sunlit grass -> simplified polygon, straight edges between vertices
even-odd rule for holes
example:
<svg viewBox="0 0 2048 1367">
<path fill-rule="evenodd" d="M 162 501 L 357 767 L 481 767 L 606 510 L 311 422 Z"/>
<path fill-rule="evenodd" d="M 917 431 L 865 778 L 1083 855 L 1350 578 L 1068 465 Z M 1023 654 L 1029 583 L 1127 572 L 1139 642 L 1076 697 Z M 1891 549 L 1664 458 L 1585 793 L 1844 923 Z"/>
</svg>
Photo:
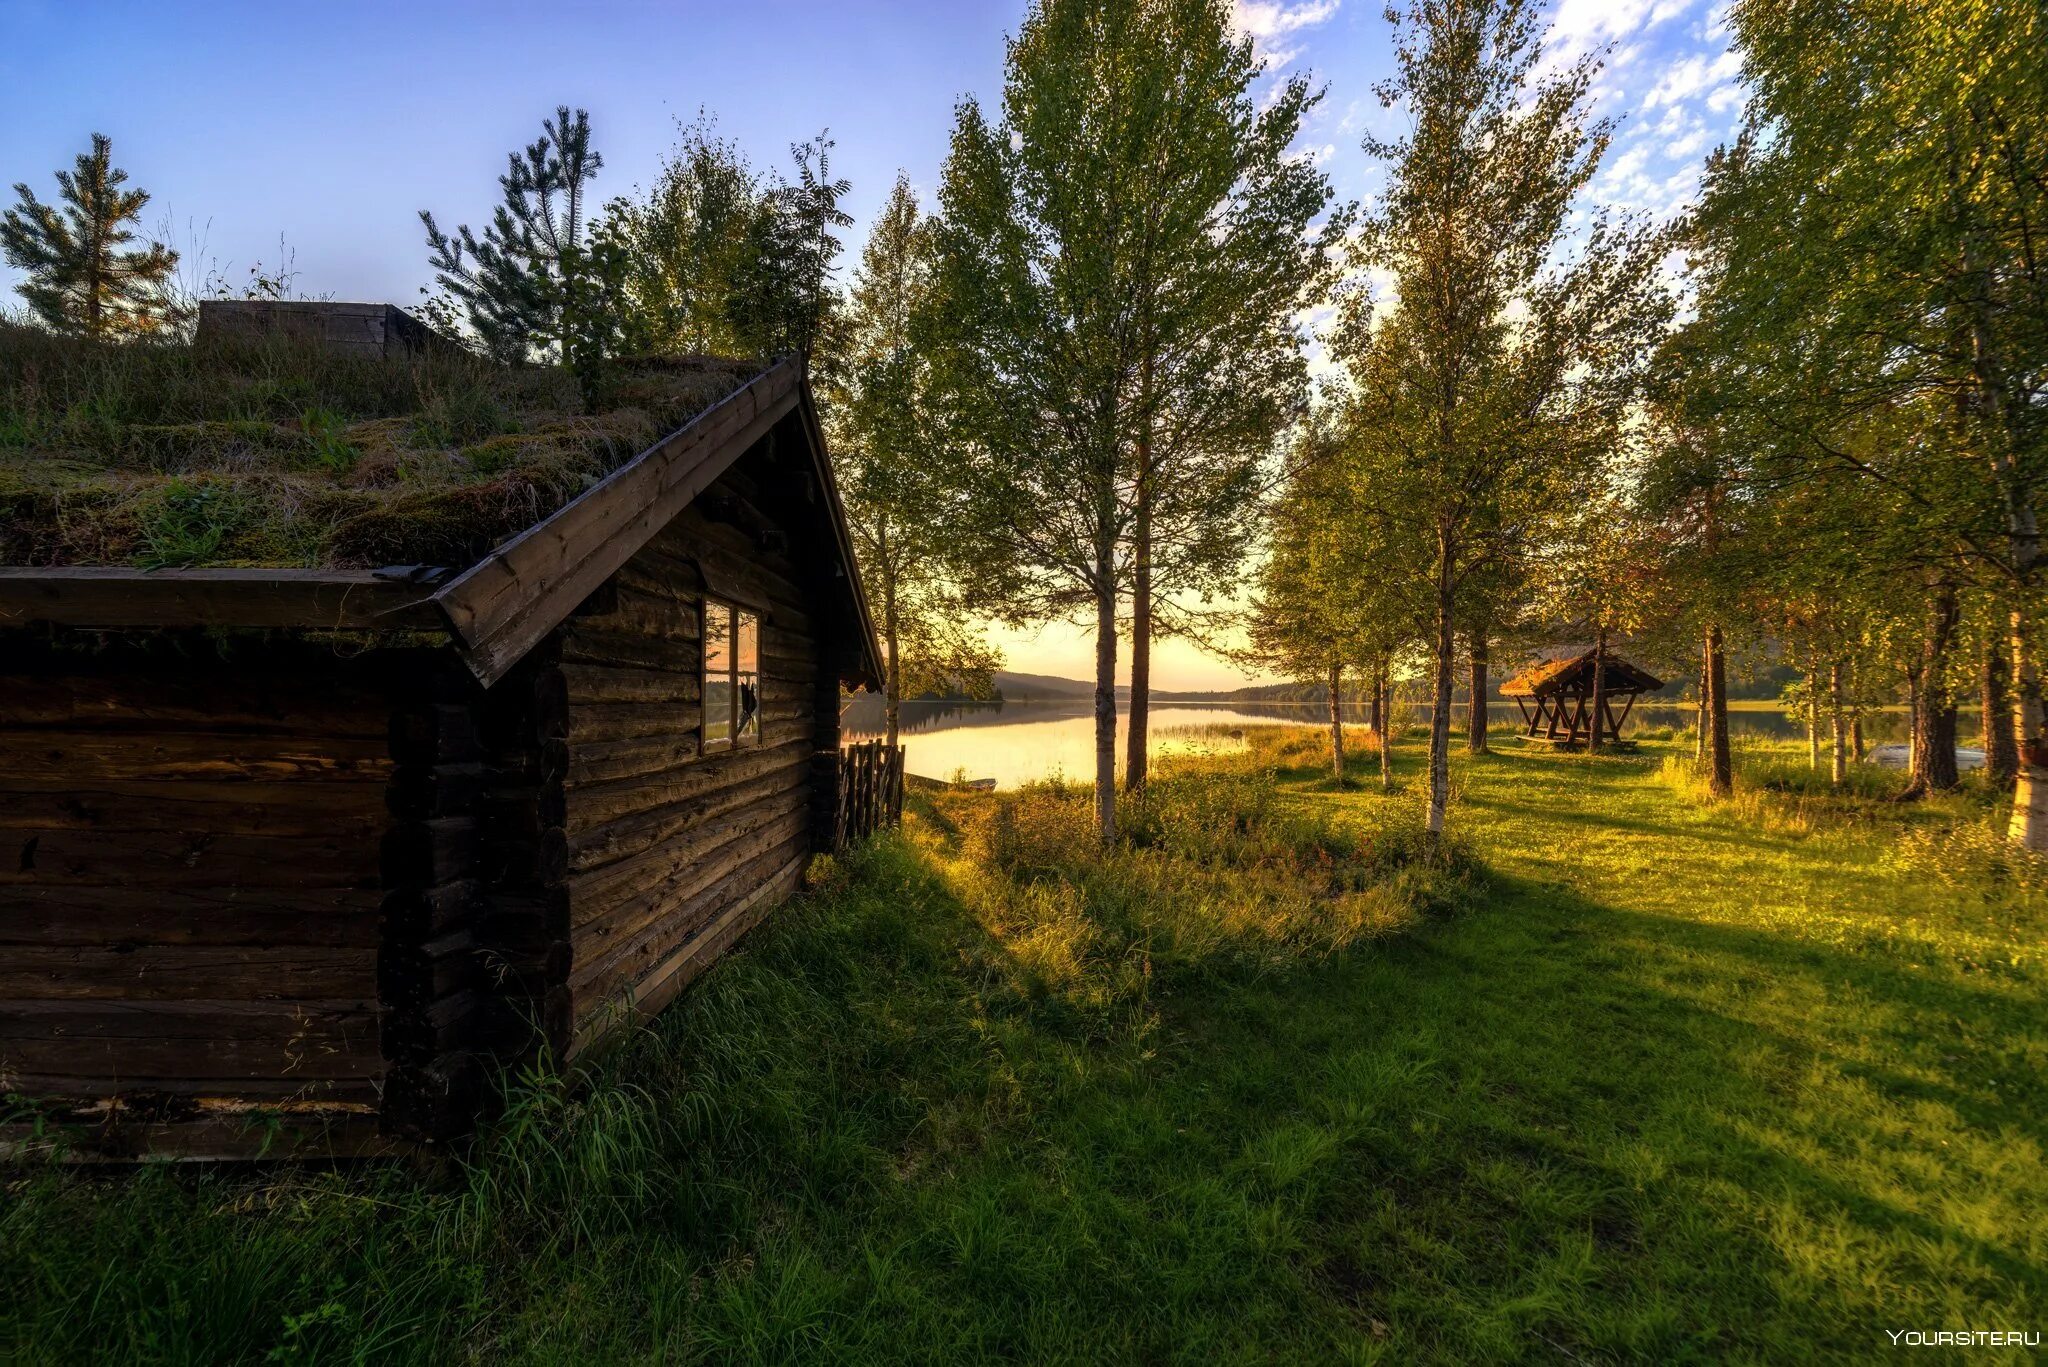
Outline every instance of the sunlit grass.
<svg viewBox="0 0 2048 1367">
<path fill-rule="evenodd" d="M 1079 789 L 917 796 L 905 834 L 820 869 L 815 888 L 583 1087 L 531 1077 L 469 1163 L 426 1176 L 402 1168 L 12 1175 L 0 1213 L 0 1359 L 727 1360 L 1863 1361 L 1891 1350 L 1884 1328 L 2040 1327 L 2048 1311 L 2048 1105 L 2043 881 L 1991 840 L 1996 804 L 1978 792 L 1894 805 L 1895 771 L 1829 794 L 1794 746 L 1749 749 L 1736 802 L 1704 803 L 1679 740 L 1624 757 L 1503 752 L 1459 761 L 1455 848 L 1438 858 L 1420 836 L 1420 738 L 1397 741 L 1398 792 L 1383 797 L 1369 745 L 1354 754 L 1355 788 L 1334 788 L 1318 732 L 1259 728 L 1236 755 L 1166 761 L 1149 798 L 1123 804 L 1130 847 L 1098 852 Z"/>
</svg>

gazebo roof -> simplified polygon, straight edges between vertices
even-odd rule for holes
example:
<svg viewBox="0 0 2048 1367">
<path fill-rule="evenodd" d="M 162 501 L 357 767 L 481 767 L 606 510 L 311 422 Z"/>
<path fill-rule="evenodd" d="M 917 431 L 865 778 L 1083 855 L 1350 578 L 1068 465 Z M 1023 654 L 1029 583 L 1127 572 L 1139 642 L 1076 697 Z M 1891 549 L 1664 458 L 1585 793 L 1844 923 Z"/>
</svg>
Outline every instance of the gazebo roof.
<svg viewBox="0 0 2048 1367">
<path fill-rule="evenodd" d="M 1537 662 L 1506 681 L 1501 687 L 1502 696 L 1545 697 L 1590 686 L 1595 653 L 1591 648 L 1573 653 L 1563 653 L 1552 659 Z M 1663 681 L 1610 650 L 1605 657 L 1604 692 L 1619 695 L 1655 691 L 1663 686 Z"/>
</svg>

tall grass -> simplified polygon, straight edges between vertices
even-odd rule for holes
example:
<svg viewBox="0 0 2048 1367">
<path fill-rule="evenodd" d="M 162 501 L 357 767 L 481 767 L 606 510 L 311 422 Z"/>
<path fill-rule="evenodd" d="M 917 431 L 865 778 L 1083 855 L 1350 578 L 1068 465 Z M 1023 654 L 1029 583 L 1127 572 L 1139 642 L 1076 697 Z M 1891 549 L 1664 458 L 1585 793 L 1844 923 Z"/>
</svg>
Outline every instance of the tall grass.
<svg viewBox="0 0 2048 1367">
<path fill-rule="evenodd" d="M 1884 1326 L 2032 1325 L 2048 1306 L 2048 1162 L 2037 1076 L 2048 1053 L 2048 912 L 2021 878 L 1952 859 L 1989 806 L 1971 794 L 1908 806 L 1752 787 L 1757 807 L 1697 802 L 1657 755 L 1459 754 L 1458 840 L 1431 844 L 1418 831 L 1420 747 L 1397 750 L 1402 791 L 1328 790 L 1319 735 L 1255 732 L 1236 755 L 1166 764 L 1146 796 L 1122 800 L 1127 842 L 1099 847 L 1079 789 L 915 795 L 905 831 L 815 867 L 809 889 L 652 1025 L 578 1076 L 540 1068 L 511 1081 L 508 1109 L 460 1159 L 437 1166 L 88 1173 L 41 1167 L 0 1176 L 0 1361 L 258 1361 L 1863 1361 L 1888 1350 Z M 1806 800 L 1803 829 L 1758 823 Z"/>
<path fill-rule="evenodd" d="M 452 348 L 392 359 L 341 354 L 289 338 L 173 345 L 100 343 L 0 321 L 0 563 L 174 566 L 255 564 L 359 566 L 416 561 L 462 565 L 566 501 L 742 383 L 748 368 L 703 361 L 641 361 L 622 364 L 607 412 L 585 416 L 574 376 L 557 366 L 503 367 Z"/>
</svg>

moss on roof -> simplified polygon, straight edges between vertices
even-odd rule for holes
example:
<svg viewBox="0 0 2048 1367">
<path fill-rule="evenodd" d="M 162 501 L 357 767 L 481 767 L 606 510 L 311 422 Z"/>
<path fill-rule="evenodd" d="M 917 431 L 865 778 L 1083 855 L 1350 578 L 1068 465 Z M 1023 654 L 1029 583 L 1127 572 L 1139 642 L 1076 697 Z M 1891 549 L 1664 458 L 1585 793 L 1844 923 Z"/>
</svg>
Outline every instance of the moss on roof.
<svg viewBox="0 0 2048 1367">
<path fill-rule="evenodd" d="M 606 412 L 583 416 L 574 378 L 560 367 L 505 368 L 459 353 L 390 360 L 340 355 L 285 341 L 196 347 L 94 344 L 0 323 L 0 565 L 371 567 L 414 562 L 463 566 L 555 510 L 760 372 L 761 364 L 694 358 L 623 362 L 614 369 Z"/>
</svg>

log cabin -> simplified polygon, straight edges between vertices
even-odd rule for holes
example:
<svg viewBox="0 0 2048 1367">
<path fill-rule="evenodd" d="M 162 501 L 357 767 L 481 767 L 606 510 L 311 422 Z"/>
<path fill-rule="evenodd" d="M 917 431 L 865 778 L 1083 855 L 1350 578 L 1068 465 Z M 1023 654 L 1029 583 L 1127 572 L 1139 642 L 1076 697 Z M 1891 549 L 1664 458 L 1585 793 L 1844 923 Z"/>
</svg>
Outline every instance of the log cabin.
<svg viewBox="0 0 2048 1367">
<path fill-rule="evenodd" d="M 835 830 L 840 690 L 876 684 L 876 645 L 811 393 L 797 362 L 701 366 L 716 400 L 540 515 L 493 544 L 427 536 L 409 563 L 297 566 L 20 563 L 38 530 L 16 526 L 0 576 L 0 1093 L 11 1097 L 6 1140 L 25 1149 L 56 1133 L 73 1157 L 353 1155 L 429 1150 L 472 1131 L 503 1068 L 540 1050 L 573 1062 L 661 1008 L 796 887 L 809 857 Z M 481 447 L 519 439 L 502 432 L 453 455 L 446 497 L 479 502 Z M 348 366 L 406 365 L 375 355 Z"/>
</svg>

